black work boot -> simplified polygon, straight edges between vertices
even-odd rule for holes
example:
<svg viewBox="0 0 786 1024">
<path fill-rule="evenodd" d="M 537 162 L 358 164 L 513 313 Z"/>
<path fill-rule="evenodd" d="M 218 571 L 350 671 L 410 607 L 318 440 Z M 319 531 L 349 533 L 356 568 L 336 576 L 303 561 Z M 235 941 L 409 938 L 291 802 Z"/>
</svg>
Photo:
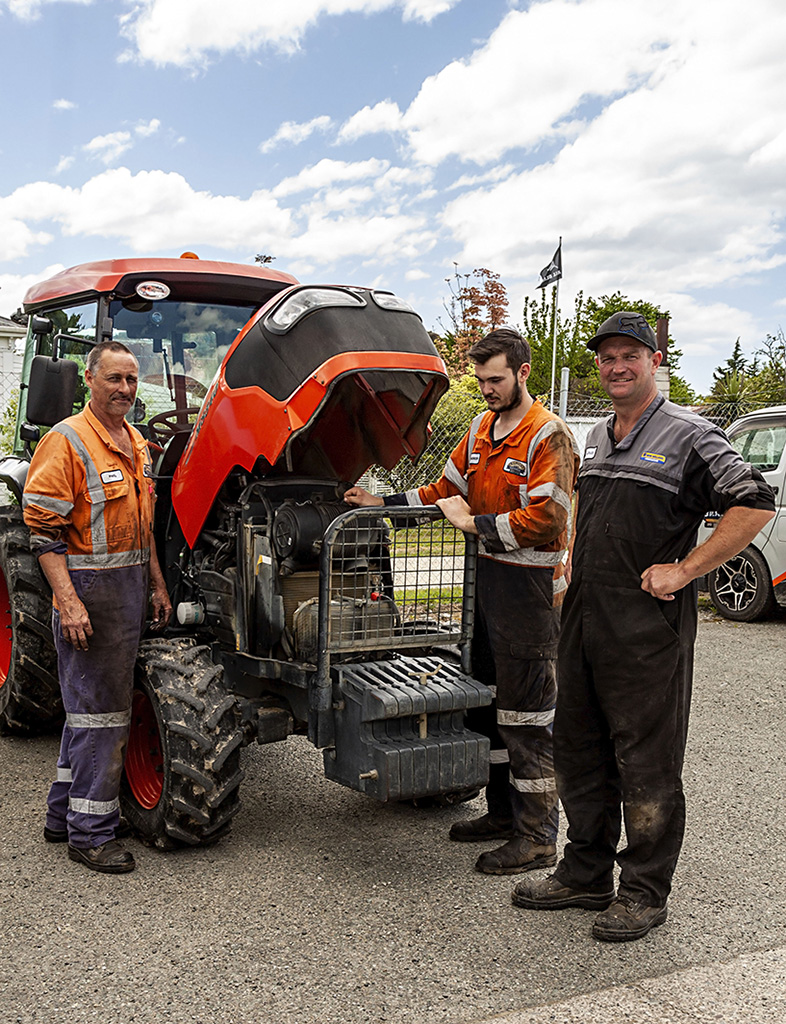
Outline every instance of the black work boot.
<svg viewBox="0 0 786 1024">
<path fill-rule="evenodd" d="M 453 824 L 449 832 L 449 838 L 454 841 L 463 842 L 477 842 L 493 840 L 509 839 L 514 836 L 513 826 L 511 822 L 498 822 L 492 819 L 488 813 L 478 818 L 460 821 Z"/>
<path fill-rule="evenodd" d="M 69 859 L 80 862 L 92 870 L 105 873 L 123 873 L 132 871 L 135 867 L 135 862 L 132 854 L 128 851 L 116 840 L 111 840 L 95 848 L 75 847 L 69 844 L 68 849 Z"/>
<path fill-rule="evenodd" d="M 651 929 L 664 923 L 667 918 L 667 906 L 657 907 L 637 902 L 625 895 L 619 895 L 608 908 L 596 917 L 592 931 L 593 937 L 601 941 L 618 942 L 635 940 L 645 936 Z"/>
<path fill-rule="evenodd" d="M 574 907 L 600 910 L 608 907 L 614 899 L 615 893 L 613 888 L 607 891 L 583 890 L 567 886 L 553 874 L 543 879 L 521 881 L 514 889 L 511 897 L 514 905 L 527 909 L 542 910 L 559 910 Z"/>
<path fill-rule="evenodd" d="M 66 828 L 62 829 L 53 829 L 45 826 L 43 832 L 44 838 L 47 843 L 66 843 L 68 840 L 68 832 Z M 118 825 L 115 831 L 114 839 L 120 839 L 132 835 L 132 829 L 129 823 L 125 818 L 121 817 Z"/>
<path fill-rule="evenodd" d="M 556 847 L 552 845 L 538 845 L 523 836 L 515 836 L 498 849 L 483 853 L 476 862 L 475 869 L 483 873 L 499 875 L 517 874 L 531 870 L 553 866 L 556 862 Z"/>
</svg>

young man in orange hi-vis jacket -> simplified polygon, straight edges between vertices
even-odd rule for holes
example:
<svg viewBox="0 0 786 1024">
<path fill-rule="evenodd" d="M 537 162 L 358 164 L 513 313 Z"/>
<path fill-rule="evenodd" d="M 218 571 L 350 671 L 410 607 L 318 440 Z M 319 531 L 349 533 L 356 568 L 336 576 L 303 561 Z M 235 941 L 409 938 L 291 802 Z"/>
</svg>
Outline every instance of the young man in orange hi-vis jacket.
<svg viewBox="0 0 786 1024">
<path fill-rule="evenodd" d="M 134 662 L 151 595 L 154 627 L 162 628 L 170 618 L 171 606 L 157 558 L 152 533 L 154 497 L 150 457 L 144 437 L 124 420 L 136 398 L 138 364 L 130 350 L 118 342 L 103 342 L 88 354 L 85 377 L 91 400 L 82 412 L 57 424 L 37 445 L 28 473 L 23 501 L 24 517 L 31 531 L 31 545 L 53 590 L 53 632 L 58 655 L 58 672 L 66 715 L 55 781 L 50 789 L 44 837 L 49 842 L 67 842 L 69 858 L 103 873 L 121 873 L 134 869 L 134 858 L 115 838 L 120 818 L 118 793 L 130 723 Z"/>
<path fill-rule="evenodd" d="M 579 467 L 578 447 L 566 425 L 527 392 L 527 380 L 532 366 L 529 344 L 514 329 L 502 328 L 492 332 L 468 350 L 488 411 L 475 418 L 436 483 L 382 499 L 357 486 L 349 489 L 343 499 L 353 505 L 422 505 L 436 503 L 453 525 L 479 537 L 477 604 L 472 653 L 473 673 L 493 690 L 494 704 L 468 714 L 468 724 L 491 739 L 490 776 L 486 792 L 488 811 L 480 818 L 454 823 L 449 838 L 465 842 L 508 840 L 498 848 L 481 854 L 475 869 L 488 874 L 514 874 L 555 864 L 558 812 L 552 750 L 552 727 L 556 697 L 556 656 L 561 602 L 566 585 L 565 562 L 572 495 Z"/>
</svg>

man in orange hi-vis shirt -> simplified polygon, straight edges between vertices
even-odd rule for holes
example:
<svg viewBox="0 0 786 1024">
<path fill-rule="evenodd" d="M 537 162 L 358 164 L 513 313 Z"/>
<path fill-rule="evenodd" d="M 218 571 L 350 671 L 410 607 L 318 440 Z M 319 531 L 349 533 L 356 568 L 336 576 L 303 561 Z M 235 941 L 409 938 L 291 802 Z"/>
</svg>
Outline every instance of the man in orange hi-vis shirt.
<svg viewBox="0 0 786 1024">
<path fill-rule="evenodd" d="M 479 537 L 477 606 L 472 652 L 473 674 L 493 690 L 495 703 L 468 714 L 468 725 L 491 739 L 491 753 L 486 815 L 452 825 L 449 838 L 459 842 L 508 841 L 478 858 L 475 869 L 488 874 L 514 874 L 555 864 L 558 811 L 552 749 L 552 727 L 556 697 L 556 660 L 561 602 L 566 588 L 565 562 L 572 495 L 579 467 L 578 447 L 566 425 L 527 392 L 527 381 L 531 368 L 530 344 L 515 330 L 501 327 L 473 345 L 469 352 L 488 411 L 475 418 L 436 483 L 382 499 L 357 486 L 349 489 L 343 499 L 353 505 L 422 505 L 436 503 L 453 525 Z"/>
<path fill-rule="evenodd" d="M 36 446 L 27 478 L 23 500 L 24 518 L 31 531 L 31 545 L 53 590 L 53 631 L 58 657 L 58 674 L 66 715 L 55 781 L 50 789 L 44 837 L 49 842 L 67 842 L 69 858 L 96 871 L 115 874 L 134 870 L 134 858 L 116 839 L 120 819 L 118 793 L 131 717 L 134 663 L 151 596 L 154 629 L 165 626 L 172 609 L 156 555 L 152 532 L 154 496 L 150 457 L 145 438 L 124 419 L 136 399 L 138 364 L 129 348 L 113 340 L 96 345 L 87 356 L 85 379 L 91 398 L 83 411 L 57 424 Z"/>
</svg>

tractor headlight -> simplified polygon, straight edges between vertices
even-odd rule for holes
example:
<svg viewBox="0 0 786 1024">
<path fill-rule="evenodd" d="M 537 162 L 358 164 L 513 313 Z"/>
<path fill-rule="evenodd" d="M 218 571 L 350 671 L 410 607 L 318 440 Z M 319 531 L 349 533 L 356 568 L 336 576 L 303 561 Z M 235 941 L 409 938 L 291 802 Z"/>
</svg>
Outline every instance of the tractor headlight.
<svg viewBox="0 0 786 1024">
<path fill-rule="evenodd" d="M 415 310 L 405 301 L 392 293 L 374 290 L 371 293 L 374 302 L 383 309 L 415 313 Z"/>
<path fill-rule="evenodd" d="M 362 307 L 366 305 L 365 300 L 356 293 L 336 288 L 305 288 L 290 295 L 274 310 L 265 318 L 265 326 L 275 333 L 284 333 L 303 317 L 314 310 L 321 308 L 336 307 Z"/>
</svg>

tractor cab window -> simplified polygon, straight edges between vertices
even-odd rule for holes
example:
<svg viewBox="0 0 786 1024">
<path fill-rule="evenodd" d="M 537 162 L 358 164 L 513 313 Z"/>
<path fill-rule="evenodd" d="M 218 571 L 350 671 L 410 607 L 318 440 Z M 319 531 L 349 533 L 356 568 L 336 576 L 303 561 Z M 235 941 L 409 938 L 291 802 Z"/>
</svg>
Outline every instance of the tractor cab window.
<svg viewBox="0 0 786 1024">
<path fill-rule="evenodd" d="M 129 418 L 154 441 L 163 445 L 175 434 L 190 429 L 209 386 L 234 340 L 258 307 L 170 301 L 150 301 L 136 297 L 110 303 L 114 339 L 127 345 L 139 361 L 139 383 L 136 405 Z"/>
</svg>

